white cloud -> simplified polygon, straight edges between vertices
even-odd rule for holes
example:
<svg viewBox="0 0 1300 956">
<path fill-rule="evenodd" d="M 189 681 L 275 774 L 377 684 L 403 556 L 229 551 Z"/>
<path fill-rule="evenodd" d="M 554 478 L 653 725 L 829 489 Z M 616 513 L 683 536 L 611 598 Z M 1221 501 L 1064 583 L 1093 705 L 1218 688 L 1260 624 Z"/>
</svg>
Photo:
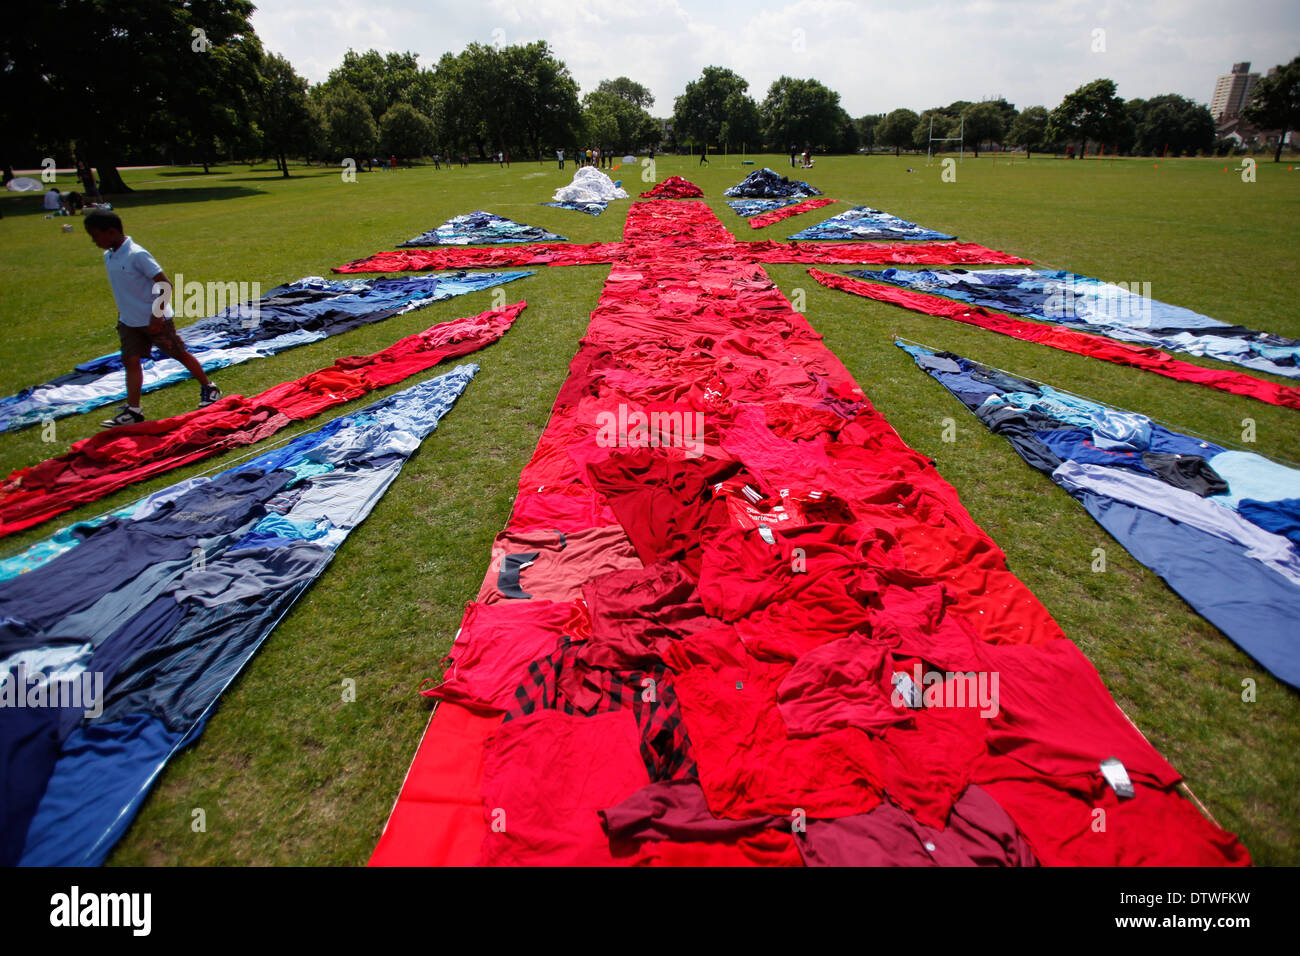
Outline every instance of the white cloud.
<svg viewBox="0 0 1300 956">
<path fill-rule="evenodd" d="M 1104 75 L 1115 80 L 1126 99 L 1173 92 L 1207 103 L 1216 77 L 1244 58 L 1261 72 L 1300 53 L 1300 5 L 1291 0 L 1261 0 L 1245 9 L 1213 0 L 968 0 L 952 3 L 917 0 L 796 0 L 766 4 L 735 0 L 488 0 L 476 4 L 390 0 L 373 4 L 351 0 L 263 0 L 252 20 L 267 47 L 288 57 L 314 83 L 323 79 L 348 49 L 417 52 L 426 66 L 474 41 L 516 43 L 546 39 L 586 91 L 605 78 L 626 75 L 648 86 L 656 96 L 655 115 L 670 115 L 674 98 L 707 64 L 729 67 L 750 81 L 750 93 L 760 100 L 779 75 L 817 78 L 841 94 L 842 104 L 854 115 L 905 106 L 917 109 L 999 94 L 1021 107 L 1037 103 L 1051 107 L 1075 87 Z M 1105 52 L 1093 51 L 1096 29 L 1104 30 Z"/>
</svg>

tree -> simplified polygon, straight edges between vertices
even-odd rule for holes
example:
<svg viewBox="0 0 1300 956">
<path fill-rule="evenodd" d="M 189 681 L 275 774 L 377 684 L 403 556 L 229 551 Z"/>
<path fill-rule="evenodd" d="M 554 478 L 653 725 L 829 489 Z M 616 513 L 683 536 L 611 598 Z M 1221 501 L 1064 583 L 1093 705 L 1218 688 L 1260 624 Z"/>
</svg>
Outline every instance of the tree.
<svg viewBox="0 0 1300 956">
<path fill-rule="evenodd" d="M 855 122 L 857 129 L 859 142 L 861 146 L 866 148 L 868 152 L 875 146 L 880 126 L 884 119 L 884 114 L 870 114 L 858 118 Z"/>
<path fill-rule="evenodd" d="M 889 113 L 880 124 L 876 134 L 878 141 L 887 147 L 894 147 L 897 157 L 902 148 L 911 148 L 914 134 L 919 118 L 915 112 L 901 107 Z"/>
<path fill-rule="evenodd" d="M 204 0 L 181 4 L 147 0 L 47 0 L 6 24 L 0 87 L 0 128 L 17 130 L 29 145 L 74 142 L 75 155 L 97 169 L 102 190 L 107 193 L 129 192 L 116 167 L 126 153 L 185 137 L 209 151 L 222 136 L 228 140 L 251 132 L 244 118 L 248 112 L 239 95 L 240 83 L 230 72 L 253 61 L 259 45 L 249 19 L 254 7 L 249 0 Z"/>
<path fill-rule="evenodd" d="M 1126 103 L 1126 111 L 1132 124 L 1131 151 L 1143 155 L 1187 154 L 1192 155 L 1199 151 L 1207 153 L 1213 150 L 1216 128 L 1208 108 L 1176 94 L 1165 94 L 1146 100 L 1131 100 Z"/>
<path fill-rule="evenodd" d="M 841 127 L 843 114 L 838 94 L 814 79 L 798 79 L 782 76 L 772 83 L 760 109 L 763 139 L 768 146 L 783 149 L 790 143 L 801 144 L 805 142 L 840 145 L 843 138 Z"/>
<path fill-rule="evenodd" d="M 1081 141 L 1081 155 L 1086 155 L 1087 141 L 1095 140 L 1101 143 L 1114 143 L 1123 135 L 1129 119 L 1124 108 L 1124 101 L 1116 95 L 1116 84 L 1108 79 L 1098 79 L 1082 86 L 1066 96 L 1060 105 L 1050 114 L 1047 133 L 1048 139 L 1055 142 Z"/>
<path fill-rule="evenodd" d="M 569 144 L 577 134 L 582 121 L 577 85 L 564 63 L 556 58 L 544 41 L 498 49 L 473 42 L 459 54 L 444 53 L 434 72 L 433 120 L 440 137 L 459 150 L 471 145 L 481 158 L 494 151 L 523 147 L 534 156 L 540 155 L 543 143 Z"/>
<path fill-rule="evenodd" d="M 647 112 L 630 101 L 615 94 L 597 89 L 583 97 L 583 126 L 588 141 L 599 145 L 603 148 L 613 148 L 621 153 L 635 152 L 657 141 L 659 137 L 659 127 L 657 121 Z"/>
<path fill-rule="evenodd" d="M 979 102 L 966 107 L 961 116 L 965 140 L 973 144 L 975 158 L 978 158 L 980 142 L 1000 142 L 1005 132 L 1004 113 L 995 102 Z"/>
<path fill-rule="evenodd" d="M 566 144 L 571 143 L 582 120 L 577 85 L 564 62 L 555 56 L 546 42 L 536 41 L 527 45 L 507 47 L 500 52 L 512 78 L 507 139 L 502 148 L 525 147 L 540 158 L 543 144 Z"/>
<path fill-rule="evenodd" d="M 629 77 L 622 76 L 611 80 L 602 80 L 597 87 L 597 92 L 612 94 L 629 102 L 643 110 L 647 110 L 654 105 L 655 98 L 646 87 L 633 81 Z"/>
<path fill-rule="evenodd" d="M 1300 55 L 1284 66 L 1279 65 L 1273 73 L 1262 78 L 1253 91 L 1251 104 L 1243 111 L 1246 119 L 1266 129 L 1277 129 L 1279 133 L 1274 161 L 1279 163 L 1283 144 L 1288 133 L 1300 129 Z"/>
<path fill-rule="evenodd" d="M 320 117 L 327 145 L 334 156 L 352 158 L 360 162 L 361 158 L 371 154 L 378 140 L 378 130 L 367 103 L 360 93 L 344 82 L 338 82 L 329 87 L 317 87 Z"/>
<path fill-rule="evenodd" d="M 379 129 L 383 152 L 406 158 L 428 155 L 433 152 L 436 140 L 434 124 L 408 103 L 398 102 L 393 104 L 380 120 Z"/>
<path fill-rule="evenodd" d="M 283 177 L 289 178 L 288 153 L 307 153 L 320 132 L 315 129 L 315 118 L 309 107 L 307 81 L 297 74 L 287 59 L 272 53 L 264 57 L 260 65 L 258 82 L 253 98 L 265 153 L 275 159 Z"/>
<path fill-rule="evenodd" d="M 1046 133 L 1049 116 L 1047 109 L 1042 106 L 1030 106 L 1019 113 L 1011 126 L 1007 137 L 1011 144 L 1025 148 L 1027 157 L 1030 158 L 1034 149 L 1042 149 L 1046 144 Z"/>
<path fill-rule="evenodd" d="M 678 142 L 690 142 L 704 146 L 721 143 L 733 145 L 759 142 L 760 120 L 757 104 L 746 93 L 749 83 L 731 70 L 715 66 L 704 67 L 700 78 L 687 84 L 684 93 L 675 99 L 673 125 Z"/>
<path fill-rule="evenodd" d="M 432 75 L 419 67 L 417 55 L 409 52 L 383 54 L 373 49 L 360 53 L 350 49 L 344 55 L 343 62 L 330 73 L 324 85 L 328 87 L 337 83 L 345 83 L 360 93 L 365 99 L 373 117 L 382 117 L 396 102 L 406 102 L 427 116 L 432 108 Z"/>
</svg>

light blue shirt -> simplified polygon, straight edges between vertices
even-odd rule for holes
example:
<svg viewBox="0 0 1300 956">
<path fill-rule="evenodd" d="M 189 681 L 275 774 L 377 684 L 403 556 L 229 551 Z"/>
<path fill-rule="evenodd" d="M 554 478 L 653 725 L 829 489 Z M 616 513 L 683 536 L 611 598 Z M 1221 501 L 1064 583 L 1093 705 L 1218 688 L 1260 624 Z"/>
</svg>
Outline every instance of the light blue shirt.
<svg viewBox="0 0 1300 956">
<path fill-rule="evenodd" d="M 134 243 L 128 235 L 117 249 L 104 251 L 104 260 L 118 311 L 118 320 L 129 327 L 147 327 L 150 323 L 157 294 L 154 290 L 154 277 L 163 271 L 161 267 L 148 251 Z M 162 318 L 170 320 L 175 315 L 169 303 L 162 313 Z"/>
</svg>

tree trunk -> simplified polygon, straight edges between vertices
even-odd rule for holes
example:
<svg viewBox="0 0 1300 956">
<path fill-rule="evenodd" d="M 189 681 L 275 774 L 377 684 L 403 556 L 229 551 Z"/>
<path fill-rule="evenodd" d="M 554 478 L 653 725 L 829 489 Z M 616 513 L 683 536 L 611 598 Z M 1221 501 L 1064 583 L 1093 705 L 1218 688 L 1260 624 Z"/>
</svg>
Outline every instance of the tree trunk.
<svg viewBox="0 0 1300 956">
<path fill-rule="evenodd" d="M 1030 145 L 1026 145 L 1026 157 L 1028 161 L 1031 157 L 1032 153 Z"/>
<path fill-rule="evenodd" d="M 279 162 L 283 178 L 289 178 L 289 173 L 287 163 L 287 157 L 282 151 L 278 157 Z"/>
<path fill-rule="evenodd" d="M 1274 162 L 1276 163 L 1280 162 L 1280 158 L 1286 135 L 1288 130 L 1284 129 L 1280 131 L 1278 143 L 1275 153 Z"/>
<path fill-rule="evenodd" d="M 100 164 L 96 168 L 99 180 L 100 192 L 105 195 L 114 194 L 129 193 L 133 191 L 130 187 L 126 185 L 115 165 L 107 164 Z"/>
</svg>

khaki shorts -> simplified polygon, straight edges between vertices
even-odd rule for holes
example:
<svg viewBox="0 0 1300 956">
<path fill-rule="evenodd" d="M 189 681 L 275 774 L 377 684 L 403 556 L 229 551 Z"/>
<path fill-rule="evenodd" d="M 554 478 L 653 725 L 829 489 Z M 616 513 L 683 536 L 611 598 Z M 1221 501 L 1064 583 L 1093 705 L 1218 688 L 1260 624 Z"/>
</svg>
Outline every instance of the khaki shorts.
<svg viewBox="0 0 1300 956">
<path fill-rule="evenodd" d="M 173 320 L 164 320 L 162 330 L 151 335 L 147 327 L 128 326 L 119 321 L 117 325 L 121 350 L 123 357 L 134 356 L 142 358 L 148 357 L 155 346 L 166 355 L 179 360 L 188 351 L 176 332 Z"/>
</svg>

